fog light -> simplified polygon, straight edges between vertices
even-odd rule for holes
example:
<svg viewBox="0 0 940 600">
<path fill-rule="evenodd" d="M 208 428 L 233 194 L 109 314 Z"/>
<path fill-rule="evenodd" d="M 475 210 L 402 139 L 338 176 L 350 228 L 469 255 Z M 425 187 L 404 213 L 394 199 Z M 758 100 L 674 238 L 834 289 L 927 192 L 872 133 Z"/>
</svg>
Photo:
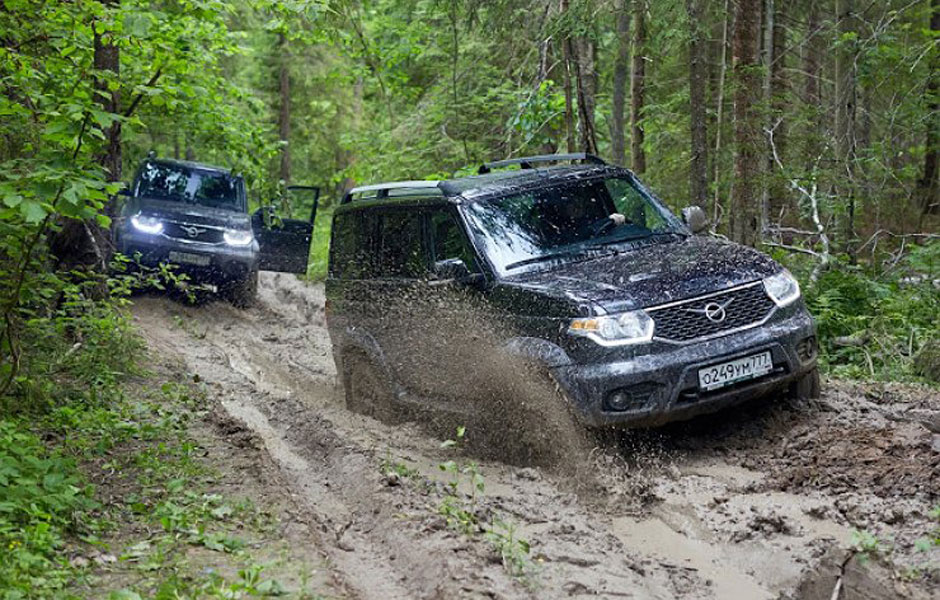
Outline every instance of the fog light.
<svg viewBox="0 0 940 600">
<path fill-rule="evenodd" d="M 619 390 L 610 394 L 607 399 L 607 406 L 609 410 L 620 412 L 628 410 L 631 406 L 633 402 L 632 395 L 623 390 Z"/>
<path fill-rule="evenodd" d="M 815 336 L 811 336 L 799 342 L 796 349 L 798 357 L 804 364 L 816 358 L 817 352 L 817 345 Z"/>
<path fill-rule="evenodd" d="M 621 412 L 633 410 L 639 410 L 648 406 L 653 395 L 658 386 L 655 384 L 639 384 L 639 385 L 616 389 L 608 393 L 605 402 L 605 410 L 616 412 Z"/>
</svg>

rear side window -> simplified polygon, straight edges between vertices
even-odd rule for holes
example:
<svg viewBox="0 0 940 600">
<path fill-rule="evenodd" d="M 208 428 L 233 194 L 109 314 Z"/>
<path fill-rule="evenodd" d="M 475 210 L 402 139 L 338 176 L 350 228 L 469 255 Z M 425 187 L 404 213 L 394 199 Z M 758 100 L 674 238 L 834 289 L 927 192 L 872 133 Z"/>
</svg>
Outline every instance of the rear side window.
<svg viewBox="0 0 940 600">
<path fill-rule="evenodd" d="M 335 278 L 346 279 L 360 279 L 368 276 L 370 268 L 372 251 L 370 229 L 371 219 L 359 211 L 335 215 L 334 219 L 330 251 L 330 275 Z"/>
<path fill-rule="evenodd" d="M 423 220 L 422 213 L 413 209 L 404 209 L 400 210 L 384 210 L 376 213 L 378 220 L 378 250 L 376 256 L 375 277 L 419 278 L 426 275 L 428 268 L 426 250 L 423 243 Z"/>
</svg>

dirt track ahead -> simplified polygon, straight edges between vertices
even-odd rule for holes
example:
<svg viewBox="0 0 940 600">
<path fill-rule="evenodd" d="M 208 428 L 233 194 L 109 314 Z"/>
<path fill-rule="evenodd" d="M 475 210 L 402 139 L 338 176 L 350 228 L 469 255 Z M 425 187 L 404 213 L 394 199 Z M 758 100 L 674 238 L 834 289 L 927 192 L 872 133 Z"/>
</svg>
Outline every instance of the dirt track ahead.
<svg viewBox="0 0 940 600">
<path fill-rule="evenodd" d="M 451 598 L 460 597 L 557 598 L 582 597 L 759 599 L 764 598 L 931 598 L 940 592 L 940 551 L 919 552 L 913 544 L 937 526 L 928 513 L 940 503 L 940 398 L 935 390 L 900 386 L 856 386 L 830 382 L 821 401 L 801 406 L 780 399 L 659 430 L 629 435 L 621 447 L 600 450 L 586 462 L 595 485 L 585 488 L 549 471 L 478 460 L 486 491 L 477 502 L 478 512 L 515 524 L 517 534 L 531 543 L 524 576 L 511 576 L 485 535 L 465 535 L 447 527 L 438 510 L 448 491 L 440 464 L 455 459 L 464 464 L 476 459 L 455 453 L 415 424 L 391 426 L 346 411 L 336 380 L 323 318 L 322 286 L 305 286 L 292 276 L 262 275 L 259 305 L 245 312 L 220 302 L 190 308 L 164 298 L 139 297 L 132 313 L 153 352 L 179 359 L 208 386 L 211 401 L 222 407 L 219 434 L 246 427 L 260 438 L 306 521 L 316 523 L 309 542 L 329 557 L 333 576 L 348 596 L 363 598 Z M 864 565 L 850 550 L 854 530 L 869 532 L 880 542 Z M 386 475 L 395 463 L 409 470 L 402 478 Z M 923 575 L 925 565 L 932 565 L 933 575 Z"/>
</svg>

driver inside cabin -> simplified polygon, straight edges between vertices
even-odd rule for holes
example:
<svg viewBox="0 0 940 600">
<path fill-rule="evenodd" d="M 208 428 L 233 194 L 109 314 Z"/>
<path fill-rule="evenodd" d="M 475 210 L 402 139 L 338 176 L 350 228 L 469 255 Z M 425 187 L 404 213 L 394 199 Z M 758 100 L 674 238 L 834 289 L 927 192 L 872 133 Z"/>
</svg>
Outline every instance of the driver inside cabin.
<svg viewBox="0 0 940 600">
<path fill-rule="evenodd" d="M 536 205 L 540 212 L 537 222 L 541 222 L 544 236 L 553 245 L 558 246 L 595 237 L 604 229 L 610 229 L 602 226 L 607 219 L 613 221 L 613 225 L 623 225 L 627 220 L 624 215 L 616 211 L 606 190 L 598 186 L 593 186 L 588 189 L 579 189 L 574 195 L 563 194 L 544 199 Z"/>
</svg>

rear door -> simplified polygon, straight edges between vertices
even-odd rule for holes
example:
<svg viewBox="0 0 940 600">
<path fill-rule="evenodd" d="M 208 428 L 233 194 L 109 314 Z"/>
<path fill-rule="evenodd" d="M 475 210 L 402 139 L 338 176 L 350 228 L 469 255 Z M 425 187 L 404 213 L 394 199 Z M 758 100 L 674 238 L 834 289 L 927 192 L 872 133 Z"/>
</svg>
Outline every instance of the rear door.
<svg viewBox="0 0 940 600">
<path fill-rule="evenodd" d="M 270 207 L 263 207 L 253 214 L 252 223 L 255 237 L 259 245 L 259 270 L 298 273 L 306 273 L 308 262 L 314 222 L 318 206 L 319 188 L 302 186 L 292 186 L 288 188 L 290 205 L 298 207 L 311 206 L 310 220 L 288 219 L 277 218 Z"/>
</svg>

